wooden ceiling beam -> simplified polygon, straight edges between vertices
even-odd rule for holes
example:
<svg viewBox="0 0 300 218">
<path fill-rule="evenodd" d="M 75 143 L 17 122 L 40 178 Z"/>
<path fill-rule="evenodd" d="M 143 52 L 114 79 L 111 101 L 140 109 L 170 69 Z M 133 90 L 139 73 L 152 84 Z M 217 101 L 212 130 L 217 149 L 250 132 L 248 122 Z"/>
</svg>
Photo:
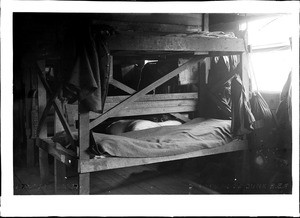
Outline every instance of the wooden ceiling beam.
<svg viewBox="0 0 300 218">
<path fill-rule="evenodd" d="M 219 38 L 197 37 L 191 37 L 169 36 L 113 36 L 108 41 L 108 46 L 110 51 L 188 51 L 199 52 L 203 51 L 208 52 L 244 52 L 244 44 L 242 39 L 232 38 Z"/>
</svg>

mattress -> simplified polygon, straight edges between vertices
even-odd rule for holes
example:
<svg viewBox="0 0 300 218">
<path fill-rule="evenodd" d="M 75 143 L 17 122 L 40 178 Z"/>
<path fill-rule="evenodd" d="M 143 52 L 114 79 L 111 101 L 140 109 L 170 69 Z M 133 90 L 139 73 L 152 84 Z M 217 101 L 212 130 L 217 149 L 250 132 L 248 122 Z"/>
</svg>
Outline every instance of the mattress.
<svg viewBox="0 0 300 218">
<path fill-rule="evenodd" d="M 92 131 L 93 143 L 91 143 L 91 150 L 97 155 L 107 154 L 111 156 L 120 157 L 161 157 L 182 154 L 190 152 L 222 146 L 233 140 L 233 137 L 231 133 L 231 120 L 209 119 L 197 118 L 178 126 L 170 126 L 158 127 L 144 130 L 128 132 L 117 135 L 111 135 L 93 132 Z"/>
</svg>

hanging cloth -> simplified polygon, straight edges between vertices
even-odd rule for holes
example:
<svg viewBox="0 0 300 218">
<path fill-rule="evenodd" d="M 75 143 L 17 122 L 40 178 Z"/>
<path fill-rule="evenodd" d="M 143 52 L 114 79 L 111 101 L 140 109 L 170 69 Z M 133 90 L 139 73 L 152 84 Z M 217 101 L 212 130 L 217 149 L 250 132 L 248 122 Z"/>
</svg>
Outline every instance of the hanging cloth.
<svg viewBox="0 0 300 218">
<path fill-rule="evenodd" d="M 276 115 L 279 125 L 287 127 L 291 127 L 292 123 L 292 105 L 291 101 L 292 89 L 291 83 L 292 73 L 290 72 L 287 80 L 282 90 L 280 98 L 281 98 L 281 101 L 277 109 L 276 114 Z"/>
<path fill-rule="evenodd" d="M 255 120 L 254 127 L 255 129 L 264 127 L 265 126 L 269 126 L 272 124 L 273 120 L 273 116 L 271 111 L 267 103 L 262 96 L 258 91 L 256 91 L 252 93 L 252 96 L 250 100 L 251 108 L 251 110 L 254 116 L 256 121 Z"/>
<path fill-rule="evenodd" d="M 241 135 L 250 133 L 253 129 L 253 124 L 255 120 L 255 119 L 251 111 L 250 103 L 249 102 L 246 97 L 245 89 L 242 83 L 241 79 L 239 75 L 235 75 L 231 82 L 231 88 L 232 108 L 231 106 L 232 114 L 232 120 L 231 129 L 234 135 Z"/>
<path fill-rule="evenodd" d="M 79 101 L 85 106 L 87 110 L 97 112 L 103 112 L 103 108 L 108 88 L 108 82 L 110 70 L 109 61 L 109 53 L 101 37 L 100 33 L 95 33 L 92 31 L 89 23 L 83 21 L 79 23 L 75 32 L 75 51 L 74 55 L 75 59 L 74 63 L 70 69 L 70 75 L 65 85 L 65 90 L 68 96 L 77 96 Z M 71 101 L 78 100 L 73 98 Z"/>
</svg>

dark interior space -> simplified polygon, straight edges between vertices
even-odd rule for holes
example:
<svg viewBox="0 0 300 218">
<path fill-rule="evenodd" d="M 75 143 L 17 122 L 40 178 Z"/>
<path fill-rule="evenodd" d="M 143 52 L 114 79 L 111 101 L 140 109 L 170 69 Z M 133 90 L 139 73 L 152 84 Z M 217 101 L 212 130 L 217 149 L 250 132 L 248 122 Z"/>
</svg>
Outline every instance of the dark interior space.
<svg viewBox="0 0 300 218">
<path fill-rule="evenodd" d="M 252 80 L 246 77 L 247 53 L 243 42 L 247 39 L 245 30 L 240 30 L 239 26 L 242 22 L 254 20 L 267 16 L 259 14 L 105 14 L 51 13 L 13 13 L 13 137 L 14 195 L 42 195 L 87 193 L 79 189 L 83 180 L 90 184 L 87 192 L 92 195 L 103 194 L 292 194 L 291 160 L 292 148 L 289 93 L 289 80 L 281 92 L 273 94 L 266 93 L 256 94 L 251 85 Z M 99 163 L 109 157 L 118 159 L 117 154 L 111 155 L 109 151 L 121 152 L 113 146 L 100 148 L 97 143 L 104 138 L 110 141 L 121 138 L 116 144 L 127 148 L 123 137 L 130 135 L 137 140 L 141 140 L 142 134 L 148 134 L 145 129 L 136 129 L 142 133 L 134 135 L 130 127 L 138 127 L 136 121 L 144 121 L 154 129 L 154 125 L 173 122 L 183 124 L 192 122 L 198 118 L 210 119 L 227 121 L 225 130 L 216 126 L 217 143 L 224 139 L 223 145 L 235 140 L 239 143 L 226 150 L 198 154 L 188 155 L 171 151 L 163 151 L 173 158 L 165 159 L 154 152 L 152 157 L 142 156 L 143 161 L 135 162 L 137 158 L 129 155 L 130 163 L 109 162 Z M 78 142 L 72 139 L 65 147 L 58 137 L 54 147 L 47 147 L 45 142 L 40 138 L 50 138 L 68 128 L 77 135 Z M 101 88 L 99 92 L 92 89 L 94 98 L 87 97 L 92 91 L 85 91 L 87 76 L 90 71 L 93 78 L 99 79 Z M 83 151 L 79 145 L 87 138 L 91 142 L 97 144 Z M 184 133 L 188 132 L 186 138 L 198 138 L 197 134 L 184 129 Z M 134 150 L 137 141 L 132 142 L 128 140 L 128 150 Z M 153 142 L 156 146 L 167 135 L 162 132 L 159 139 Z M 175 72 L 165 82 L 159 81 L 170 72 Z M 124 126 L 118 126 L 119 129 L 112 129 L 113 125 L 121 120 Z M 47 101 L 51 107 L 44 118 L 43 111 L 47 106 Z M 114 139 L 107 136 L 109 131 L 117 135 Z M 78 82 L 81 87 L 69 83 L 69 80 Z M 202 148 L 218 149 L 209 144 Z M 173 135 L 169 140 L 180 136 L 181 132 Z M 210 143 L 212 133 L 208 132 L 207 136 Z M 44 88 L 43 78 L 50 89 Z M 237 40 L 232 49 L 230 41 Z M 40 126 L 42 116 L 44 120 L 44 127 Z M 168 126 L 167 130 L 173 130 L 176 126 Z M 206 45 L 196 42 L 203 39 Z M 90 118 L 85 119 L 83 114 L 89 114 Z M 85 128 L 81 127 L 85 123 L 91 121 Z M 231 135 L 226 138 L 231 130 L 236 132 Z M 247 141 L 247 149 L 241 144 Z M 95 76 L 97 71 L 101 72 L 99 77 Z M 238 96 L 234 90 L 240 91 Z"/>
</svg>

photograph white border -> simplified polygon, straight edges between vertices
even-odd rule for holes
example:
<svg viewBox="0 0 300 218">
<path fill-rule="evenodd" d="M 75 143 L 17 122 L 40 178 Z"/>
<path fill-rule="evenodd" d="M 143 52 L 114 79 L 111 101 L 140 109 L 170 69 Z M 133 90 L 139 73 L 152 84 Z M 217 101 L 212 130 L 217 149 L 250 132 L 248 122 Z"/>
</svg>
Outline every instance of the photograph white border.
<svg viewBox="0 0 300 218">
<path fill-rule="evenodd" d="M 29 1 L 1 1 L 1 100 L 1 132 L 2 176 L 1 216 L 126 216 L 259 216 L 299 216 L 299 210 L 299 49 L 293 49 L 294 54 L 293 87 L 293 158 L 293 194 L 289 195 L 169 195 L 152 195 L 86 196 L 13 196 L 13 125 L 13 115 L 12 78 L 13 74 L 12 63 L 13 58 L 12 43 L 12 18 L 13 12 L 55 12 L 78 13 L 102 13 L 106 12 L 117 13 L 209 13 L 293 13 L 294 19 L 295 32 L 293 38 L 293 48 L 299 48 L 299 2 L 261 2 L 257 1 L 243 2 L 151 2 L 95 2 Z"/>
</svg>

